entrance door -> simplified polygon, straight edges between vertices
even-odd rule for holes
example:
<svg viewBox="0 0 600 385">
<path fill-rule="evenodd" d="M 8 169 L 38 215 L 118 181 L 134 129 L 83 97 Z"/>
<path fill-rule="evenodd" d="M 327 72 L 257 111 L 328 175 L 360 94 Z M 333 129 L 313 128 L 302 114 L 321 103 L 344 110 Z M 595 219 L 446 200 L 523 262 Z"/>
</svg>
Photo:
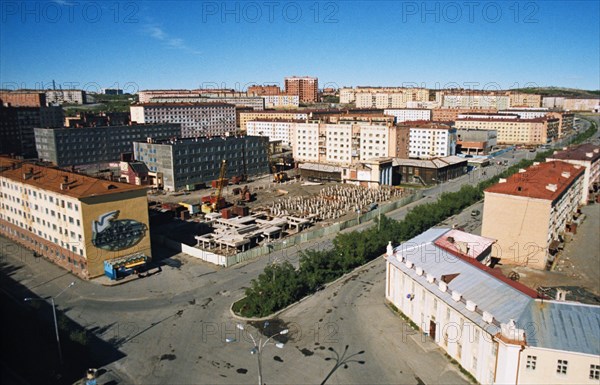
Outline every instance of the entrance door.
<svg viewBox="0 0 600 385">
<path fill-rule="evenodd" d="M 429 330 L 429 334 L 432 339 L 435 340 L 436 332 L 436 324 L 434 320 L 430 321 Z"/>
</svg>

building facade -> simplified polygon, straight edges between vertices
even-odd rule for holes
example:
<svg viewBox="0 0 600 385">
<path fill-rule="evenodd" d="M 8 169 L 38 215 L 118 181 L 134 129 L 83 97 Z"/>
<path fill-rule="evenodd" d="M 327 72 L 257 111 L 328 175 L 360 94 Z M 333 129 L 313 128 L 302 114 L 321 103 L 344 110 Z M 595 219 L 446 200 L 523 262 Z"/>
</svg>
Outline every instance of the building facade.
<svg viewBox="0 0 600 385">
<path fill-rule="evenodd" d="M 181 128 L 179 124 L 134 124 L 136 125 L 118 126 L 90 127 L 73 129 L 69 128 L 56 128 L 52 129 L 40 128 L 35 129 L 35 142 L 39 158 L 52 163 L 60 167 L 113 162 L 119 162 L 122 153 L 133 153 L 133 142 L 151 139 L 164 139 L 181 136 Z"/>
<path fill-rule="evenodd" d="M 58 90 L 46 90 L 45 92 L 46 98 L 47 105 L 77 104 L 86 104 L 86 92 L 82 90 L 70 89 L 60 89 Z"/>
<path fill-rule="evenodd" d="M 394 169 L 394 173 L 399 175 L 399 183 L 430 185 L 442 183 L 461 176 L 467 173 L 467 159 L 456 156 L 449 156 L 425 160 L 395 158 L 393 162 Z"/>
<path fill-rule="evenodd" d="M 501 259 L 502 263 L 524 266 L 539 269 L 546 269 L 551 266 L 559 246 L 564 240 L 565 232 L 575 232 L 574 217 L 582 201 L 585 167 L 557 161 L 536 164 L 506 179 L 500 179 L 499 183 L 485 190 L 482 230 L 482 235 L 499 240 L 493 256 Z"/>
<path fill-rule="evenodd" d="M 0 154 L 13 154 L 29 158 L 37 158 L 34 131 L 34 127 L 61 127 L 63 123 L 64 115 L 62 108 L 58 107 L 7 107 L 0 105 Z"/>
<path fill-rule="evenodd" d="M 600 307 L 539 297 L 536 291 L 507 278 L 479 261 L 494 249 L 494 240 L 444 228 L 429 230 L 395 248 L 390 245 L 386 254 L 386 273 L 385 298 L 423 332 L 422 338 L 435 343 L 481 384 L 597 384 L 599 379 L 600 344 L 598 344 Z"/>
<path fill-rule="evenodd" d="M 581 204 L 586 205 L 600 189 L 600 147 L 592 144 L 583 144 L 575 147 L 566 148 L 561 151 L 555 151 L 554 154 L 548 157 L 546 161 L 560 161 L 585 167 L 585 171 L 582 189 L 582 197 Z"/>
<path fill-rule="evenodd" d="M 541 95 L 537 94 L 518 93 L 514 92 L 509 92 L 509 99 L 511 108 L 515 107 L 536 108 L 541 107 L 542 103 L 542 99 Z"/>
<path fill-rule="evenodd" d="M 213 180 L 218 179 L 222 161 L 227 159 L 227 166 L 226 177 L 242 175 L 254 176 L 270 172 L 267 158 L 268 138 L 253 136 L 242 136 L 244 137 L 208 138 L 192 138 L 158 141 L 134 142 L 134 156 L 136 160 L 144 162 L 147 166 L 150 172 L 162 174 L 164 189 L 169 191 L 194 190 L 199 185 L 209 183 Z"/>
<path fill-rule="evenodd" d="M 18 162 L 9 158 L 0 158 L 0 233 L 60 266 L 85 279 L 104 275 L 103 261 L 136 254 L 151 258 L 151 252 L 146 189 L 122 183 L 103 180 L 25 162 Z"/>
<path fill-rule="evenodd" d="M 476 113 L 480 113 L 489 114 L 495 113 L 499 110 L 492 108 L 435 108 L 431 110 L 432 112 L 432 116 L 431 120 L 437 122 L 452 122 L 457 120 L 460 114 Z"/>
<path fill-rule="evenodd" d="M 498 110 L 502 109 L 506 109 L 510 107 L 510 97 L 503 92 L 497 91 L 491 91 L 459 90 L 444 90 L 436 92 L 436 100 L 442 108 L 450 108 L 473 109 L 479 108 L 494 109 Z"/>
<path fill-rule="evenodd" d="M 340 89 L 340 103 L 346 104 L 350 103 L 354 103 L 357 108 L 397 109 L 402 108 L 407 108 L 409 103 L 429 102 L 429 90 L 421 88 L 385 87 L 358 87 L 356 88 L 344 88 Z"/>
<path fill-rule="evenodd" d="M 567 111 L 587 111 L 596 113 L 600 112 L 600 97 L 595 99 L 565 99 L 564 102 L 563 109 Z"/>
<path fill-rule="evenodd" d="M 131 118 L 131 122 L 156 124 L 157 123 L 177 123 L 181 125 L 181 136 L 184 138 L 206 136 L 218 136 L 231 134 L 235 134 L 237 130 L 236 125 L 236 117 L 235 106 L 231 104 L 221 103 L 148 103 L 130 106 Z"/>
<path fill-rule="evenodd" d="M 440 124 L 430 123 L 415 125 L 410 127 L 409 146 L 409 157 L 414 158 L 428 159 L 433 158 L 450 156 L 455 155 L 456 145 L 457 139 L 456 134 L 456 130 L 446 125 Z"/>
<path fill-rule="evenodd" d="M 522 119 L 493 118 L 489 119 L 485 118 L 468 118 L 462 119 L 458 118 L 455 123 L 456 129 L 476 129 L 493 130 L 497 131 L 497 140 L 498 144 L 516 145 L 543 145 L 551 142 L 557 139 L 559 128 L 559 120 L 552 118 Z"/>
<path fill-rule="evenodd" d="M 264 104 L 266 108 L 295 108 L 299 107 L 300 100 L 298 95 L 289 95 L 281 94 L 279 95 L 263 95 Z"/>
<path fill-rule="evenodd" d="M 46 100 L 46 94 L 43 92 L 33 91 L 17 90 L 15 91 L 0 91 L 0 104 L 7 104 L 13 107 L 44 107 L 47 105 Z"/>
<path fill-rule="evenodd" d="M 296 128 L 296 123 L 301 123 L 305 121 L 287 120 L 269 120 L 263 119 L 261 120 L 254 120 L 246 123 L 246 134 L 249 136 L 257 136 L 268 137 L 270 141 L 280 141 L 283 146 L 291 147 L 292 141 L 293 133 Z"/>
<path fill-rule="evenodd" d="M 427 109 L 410 109 L 407 108 L 403 109 L 385 109 L 383 114 L 393 116 L 395 117 L 395 123 L 402 123 L 412 121 L 431 121 L 431 110 Z"/>
<path fill-rule="evenodd" d="M 279 120 L 283 121 L 288 120 L 302 120 L 306 121 L 309 117 L 309 112 L 291 111 L 276 111 L 270 110 L 268 111 L 261 111 L 239 112 L 239 121 L 240 129 L 243 133 L 247 131 L 247 122 L 251 121 L 266 120 L 271 120 L 275 121 Z"/>
<path fill-rule="evenodd" d="M 488 155 L 497 144 L 497 132 L 493 130 L 465 129 L 459 129 L 456 131 L 457 135 L 457 153 L 481 155 Z"/>
<path fill-rule="evenodd" d="M 298 77 L 294 76 L 292 77 L 287 77 L 284 79 L 285 85 L 285 94 L 290 95 L 294 95 L 298 96 L 301 103 L 314 103 L 318 102 L 318 78 L 305 76 L 306 77 Z"/>
<path fill-rule="evenodd" d="M 220 95 L 202 94 L 198 96 L 172 96 L 152 97 L 150 103 L 161 103 L 195 104 L 202 103 L 220 103 L 231 104 L 237 107 L 249 107 L 254 110 L 261 111 L 265 109 L 265 100 L 261 97 L 241 95 L 232 96 L 226 95 Z"/>
</svg>

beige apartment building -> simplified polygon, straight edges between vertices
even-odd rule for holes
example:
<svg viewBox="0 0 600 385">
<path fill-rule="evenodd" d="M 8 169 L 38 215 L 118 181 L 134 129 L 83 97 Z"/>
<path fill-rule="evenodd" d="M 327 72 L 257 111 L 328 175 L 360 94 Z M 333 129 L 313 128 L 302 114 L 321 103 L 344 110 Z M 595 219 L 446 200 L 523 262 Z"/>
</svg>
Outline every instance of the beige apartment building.
<svg viewBox="0 0 600 385">
<path fill-rule="evenodd" d="M 509 92 L 510 107 L 520 107 L 533 108 L 537 108 L 541 107 L 542 103 L 542 99 L 541 95 L 537 94 L 533 94 L 519 93 Z"/>
<path fill-rule="evenodd" d="M 595 99 L 564 99 L 563 109 L 567 111 L 583 111 L 600 112 L 600 97 Z"/>
<path fill-rule="evenodd" d="M 308 112 L 281 110 L 279 111 L 255 111 L 239 112 L 239 121 L 240 129 L 243 133 L 247 131 L 247 124 L 249 121 L 270 120 L 276 121 L 297 120 L 306 120 L 310 117 Z"/>
<path fill-rule="evenodd" d="M 84 279 L 104 275 L 104 261 L 137 255 L 149 260 L 151 256 L 148 207 L 145 187 L 98 179 L 57 169 L 0 157 L 0 234 L 20 244 Z"/>
<path fill-rule="evenodd" d="M 418 102 L 429 102 L 429 90 L 422 88 L 383 87 L 358 87 L 356 88 L 342 88 L 340 91 L 340 103 L 344 104 L 355 103 L 357 108 L 376 108 L 380 109 L 403 108 L 407 108 L 409 103 Z"/>
<path fill-rule="evenodd" d="M 494 108 L 437 108 L 430 110 L 432 111 L 431 120 L 438 122 L 452 122 L 457 120 L 459 115 L 464 114 L 475 113 L 490 114 L 494 114 L 498 112 L 498 110 Z"/>
<path fill-rule="evenodd" d="M 7 104 L 13 107 L 44 107 L 47 105 L 46 100 L 46 96 L 45 92 L 30 91 L 20 90 L 15 91 L 0 91 L 0 100 L 1 104 Z"/>
<path fill-rule="evenodd" d="M 505 92 L 499 91 L 488 91 L 466 90 L 442 90 L 436 92 L 436 100 L 441 107 L 446 108 L 457 108 L 468 109 L 479 108 L 494 109 L 498 110 L 502 109 L 506 109 L 510 107 L 510 98 Z"/>
<path fill-rule="evenodd" d="M 506 179 L 500 179 L 499 183 L 485 190 L 482 231 L 483 236 L 497 239 L 497 247 L 493 251 L 493 256 L 501 259 L 503 263 L 529 267 L 537 269 L 546 269 L 551 266 L 559 246 L 566 231 L 574 231 L 573 218 L 582 200 L 585 167 L 558 161 L 552 161 L 544 163 L 538 163 Z"/>
<path fill-rule="evenodd" d="M 587 204 L 590 199 L 597 193 L 600 188 L 600 147 L 589 143 L 553 152 L 555 153 L 546 159 L 549 161 L 560 161 L 585 167 L 585 172 L 583 184 L 583 191 L 581 203 L 583 205 Z"/>
<path fill-rule="evenodd" d="M 559 120 L 554 118 L 519 119 L 473 118 L 458 119 L 454 122 L 457 129 L 472 129 L 497 130 L 497 143 L 511 145 L 541 145 L 546 144 L 554 140 L 558 137 L 559 125 Z"/>
</svg>

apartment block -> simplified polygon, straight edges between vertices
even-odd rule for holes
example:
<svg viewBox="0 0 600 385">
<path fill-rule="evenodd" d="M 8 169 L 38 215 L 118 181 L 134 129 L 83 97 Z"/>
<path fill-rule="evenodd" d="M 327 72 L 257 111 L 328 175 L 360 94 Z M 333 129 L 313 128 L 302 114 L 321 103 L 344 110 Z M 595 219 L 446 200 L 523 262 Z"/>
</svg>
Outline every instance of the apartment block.
<svg viewBox="0 0 600 385">
<path fill-rule="evenodd" d="M 458 129 L 474 129 L 495 130 L 497 133 L 497 140 L 498 144 L 518 145 L 541 145 L 546 144 L 554 140 L 558 137 L 559 127 L 559 120 L 552 118 L 520 119 L 496 118 L 470 118 L 460 119 L 455 120 L 455 127 Z"/>
<path fill-rule="evenodd" d="M 432 115 L 430 109 L 413 109 L 406 108 L 402 109 L 385 109 L 383 114 L 393 116 L 395 117 L 395 123 L 402 123 L 412 121 L 430 121 Z"/>
<path fill-rule="evenodd" d="M 57 169 L 26 162 L 19 162 L 9 158 L 0 158 L 0 234 L 22 245 L 83 279 L 93 278 L 104 274 L 104 261 L 135 255 L 147 259 L 151 258 L 151 253 L 146 188 L 98 179 Z"/>
<path fill-rule="evenodd" d="M 420 124 L 410 125 L 409 144 L 409 157 L 414 158 L 427 159 L 455 155 L 456 145 L 457 139 L 456 134 L 456 130 L 447 125 L 436 123 L 429 123 L 425 124 Z"/>
<path fill-rule="evenodd" d="M 498 110 L 494 108 L 435 108 L 431 110 L 432 114 L 431 120 L 437 122 L 452 122 L 457 120 L 460 114 L 480 113 L 487 114 L 495 114 Z"/>
<path fill-rule="evenodd" d="M 0 104 L 5 104 L 9 105 L 13 107 L 44 107 L 47 105 L 46 100 L 46 94 L 43 92 L 23 90 L 18 90 L 14 91 L 0 91 Z"/>
<path fill-rule="evenodd" d="M 190 138 L 156 141 L 134 142 L 134 156 L 136 160 L 144 162 L 151 173 L 162 173 L 164 189 L 168 191 L 193 190 L 199 185 L 209 183 L 213 180 L 218 179 L 222 161 L 227 159 L 227 168 L 226 177 L 245 175 L 253 176 L 268 173 L 269 169 L 267 158 L 268 138 L 253 136 L 243 136 L 245 137 Z"/>
<path fill-rule="evenodd" d="M 564 106 L 565 101 L 565 97 L 543 97 L 542 100 L 542 107 L 551 109 L 562 110 Z"/>
<path fill-rule="evenodd" d="M 600 189 L 600 146 L 589 144 L 584 144 L 569 148 L 565 148 L 561 151 L 556 151 L 546 159 L 549 161 L 560 161 L 585 167 L 585 171 L 582 190 L 583 189 L 581 204 L 586 205 Z"/>
<path fill-rule="evenodd" d="M 152 102 L 154 98 L 173 97 L 173 98 L 182 97 L 182 98 L 189 97 L 197 97 L 210 95 L 214 97 L 237 96 L 247 96 L 245 92 L 241 92 L 230 89 L 196 89 L 192 90 L 184 89 L 173 89 L 165 90 L 158 89 L 156 90 L 143 90 L 138 92 L 138 101 L 140 104 L 144 104 Z"/>
<path fill-rule="evenodd" d="M 318 78 L 314 77 L 307 77 L 309 76 L 299 77 L 294 76 L 292 77 L 287 77 L 284 79 L 285 85 L 285 94 L 290 95 L 294 95 L 298 96 L 301 103 L 316 103 L 318 100 Z"/>
<path fill-rule="evenodd" d="M 390 109 L 406 108 L 408 103 L 419 102 L 429 102 L 429 90 L 422 88 L 383 87 L 358 87 L 356 88 L 344 88 L 340 89 L 340 103 L 355 103 L 357 108 L 367 108 Z"/>
<path fill-rule="evenodd" d="M 536 108 L 541 107 L 542 103 L 542 96 L 538 94 L 519 93 L 513 92 L 509 92 L 509 100 L 511 108 L 515 107 Z"/>
<path fill-rule="evenodd" d="M 60 89 L 58 90 L 46 90 L 45 92 L 46 98 L 47 105 L 77 104 L 86 104 L 86 92 L 82 90 L 70 89 Z"/>
<path fill-rule="evenodd" d="M 600 307 L 542 297 L 534 290 L 507 278 L 499 270 L 489 267 L 484 263 L 495 246 L 495 239 L 445 228 L 428 230 L 395 248 L 390 244 L 385 255 L 386 267 L 385 298 L 418 327 L 423 336 L 446 353 L 481 384 L 566 384 L 570 385 L 597 384 L 599 377 L 600 347 L 598 343 Z M 399 319 L 398 328 L 403 325 Z"/>
<path fill-rule="evenodd" d="M 576 231 L 574 215 L 582 202 L 585 167 L 557 161 L 536 164 L 505 179 L 485 190 L 482 231 L 482 235 L 498 240 L 498 248 L 494 249 L 494 257 L 501 258 L 502 263 L 529 267 L 537 269 L 546 269 L 551 266 L 559 246 L 564 240 L 564 233 Z"/>
<path fill-rule="evenodd" d="M 268 137 L 269 141 L 281 141 L 281 144 L 285 146 L 291 146 L 292 143 L 293 133 L 296 128 L 296 123 L 303 123 L 306 121 L 300 120 L 270 120 L 264 119 L 262 120 L 258 119 L 246 123 L 246 135 L 251 136 L 255 136 Z"/>
<path fill-rule="evenodd" d="M 482 91 L 460 90 L 445 90 L 436 92 L 436 101 L 438 101 L 441 107 L 448 108 L 457 108 L 468 109 L 479 108 L 494 109 L 498 110 L 503 109 L 508 109 L 510 106 L 510 97 L 503 92 L 496 92 L 492 91 L 488 92 Z"/>
<path fill-rule="evenodd" d="M 299 95 L 289 95 L 281 94 L 279 95 L 265 95 L 261 96 L 264 101 L 265 108 L 295 108 L 299 107 L 300 99 Z"/>
<path fill-rule="evenodd" d="M 239 112 L 239 121 L 240 129 L 243 133 L 247 131 L 247 122 L 251 121 L 264 120 L 283 120 L 281 121 L 290 120 L 306 120 L 310 117 L 308 112 L 294 111 L 276 111 L 273 110 L 269 111 L 263 111 Z"/>
<path fill-rule="evenodd" d="M 156 124 L 157 123 L 177 123 L 181 125 L 181 133 L 182 137 L 218 136 L 231 134 L 235 134 L 237 130 L 236 125 L 236 114 L 234 105 L 225 103 L 148 103 L 135 105 L 130 107 L 131 117 L 131 122 Z"/>
<path fill-rule="evenodd" d="M 564 136 L 573 131 L 574 125 L 574 114 L 569 112 L 565 112 L 551 111 L 547 108 L 512 108 L 510 109 L 498 111 L 498 115 L 504 114 L 513 116 L 517 114 L 520 119 L 534 119 L 547 117 L 554 118 L 559 120 L 558 135 L 559 138 Z"/>
<path fill-rule="evenodd" d="M 26 158 L 37 158 L 34 131 L 34 127 L 60 127 L 63 123 L 64 114 L 61 107 L 7 107 L 0 105 L 0 154 L 12 154 L 22 156 Z"/>
<path fill-rule="evenodd" d="M 278 85 L 252 85 L 247 88 L 247 95 L 260 96 L 279 95 L 283 93 L 281 89 Z"/>
<path fill-rule="evenodd" d="M 164 139 L 181 136 L 181 126 L 177 124 L 132 124 L 134 125 L 75 128 L 35 128 L 35 142 L 38 154 L 40 159 L 51 162 L 60 167 L 115 162 L 120 160 L 121 154 L 133 152 L 133 141 L 144 141 L 149 138 Z"/>
<path fill-rule="evenodd" d="M 563 109 L 566 111 L 584 111 L 593 112 L 597 113 L 600 112 L 600 97 L 595 99 L 565 99 L 564 102 Z"/>
</svg>

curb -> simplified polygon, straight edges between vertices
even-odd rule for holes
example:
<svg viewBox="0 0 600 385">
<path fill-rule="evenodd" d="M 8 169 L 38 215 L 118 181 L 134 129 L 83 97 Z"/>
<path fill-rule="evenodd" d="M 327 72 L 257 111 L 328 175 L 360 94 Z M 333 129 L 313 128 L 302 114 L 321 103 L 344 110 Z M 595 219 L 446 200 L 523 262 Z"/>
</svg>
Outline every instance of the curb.
<svg viewBox="0 0 600 385">
<path fill-rule="evenodd" d="M 245 296 L 233 301 L 229 309 L 230 313 L 233 318 L 243 321 L 250 322 L 257 322 L 269 320 L 280 315 L 295 306 L 301 303 L 315 295 L 320 292 L 358 272 L 362 269 L 366 268 L 375 263 L 380 258 L 385 258 L 385 253 L 383 255 L 372 260 L 363 265 L 359 266 L 353 270 L 343 275 L 335 280 L 328 283 L 324 284 L 322 289 L 318 290 L 315 292 L 306 296 L 282 309 L 279 310 L 267 316 L 258 318 L 256 317 L 244 317 L 236 314 L 233 310 L 234 304 L 243 299 L 247 297 Z"/>
</svg>

